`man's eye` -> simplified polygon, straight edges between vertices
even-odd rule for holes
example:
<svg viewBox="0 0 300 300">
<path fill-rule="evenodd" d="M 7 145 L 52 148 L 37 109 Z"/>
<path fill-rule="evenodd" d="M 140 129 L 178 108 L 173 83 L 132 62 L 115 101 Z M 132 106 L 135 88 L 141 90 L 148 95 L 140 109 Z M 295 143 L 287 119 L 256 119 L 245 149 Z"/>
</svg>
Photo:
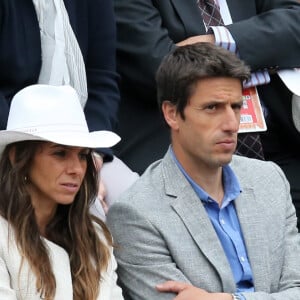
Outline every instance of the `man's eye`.
<svg viewBox="0 0 300 300">
<path fill-rule="evenodd" d="M 232 109 L 237 110 L 241 110 L 243 106 L 243 104 L 241 103 L 236 104 L 232 105 Z"/>
<path fill-rule="evenodd" d="M 210 110 L 216 110 L 217 106 L 216 104 L 210 104 L 212 105 L 207 105 L 205 108 L 205 109 Z"/>
</svg>

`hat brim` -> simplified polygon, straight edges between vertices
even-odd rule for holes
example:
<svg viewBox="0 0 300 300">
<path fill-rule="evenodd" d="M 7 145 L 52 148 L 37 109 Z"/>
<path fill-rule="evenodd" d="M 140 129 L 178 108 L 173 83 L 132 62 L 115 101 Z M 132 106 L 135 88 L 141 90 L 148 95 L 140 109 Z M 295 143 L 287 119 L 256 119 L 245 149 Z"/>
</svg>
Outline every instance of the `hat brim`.
<svg viewBox="0 0 300 300">
<path fill-rule="evenodd" d="M 4 130 L 0 132 L 0 156 L 8 144 L 24 141 L 46 141 L 68 146 L 82 147 L 87 148 L 109 148 L 115 145 L 121 140 L 119 136 L 113 132 L 107 131 L 81 132 L 45 132 L 41 135 L 35 134 L 30 134 L 18 131 Z"/>
</svg>

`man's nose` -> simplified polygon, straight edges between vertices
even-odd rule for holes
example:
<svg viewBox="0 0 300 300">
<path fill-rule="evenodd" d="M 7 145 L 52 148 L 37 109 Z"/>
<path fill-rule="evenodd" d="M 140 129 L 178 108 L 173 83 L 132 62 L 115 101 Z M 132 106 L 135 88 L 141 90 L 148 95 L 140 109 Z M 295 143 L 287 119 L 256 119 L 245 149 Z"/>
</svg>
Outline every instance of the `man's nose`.
<svg viewBox="0 0 300 300">
<path fill-rule="evenodd" d="M 224 116 L 223 125 L 223 130 L 233 132 L 233 133 L 238 132 L 240 123 L 240 112 L 237 111 L 230 107 L 231 108 L 226 109 L 226 112 Z"/>
</svg>

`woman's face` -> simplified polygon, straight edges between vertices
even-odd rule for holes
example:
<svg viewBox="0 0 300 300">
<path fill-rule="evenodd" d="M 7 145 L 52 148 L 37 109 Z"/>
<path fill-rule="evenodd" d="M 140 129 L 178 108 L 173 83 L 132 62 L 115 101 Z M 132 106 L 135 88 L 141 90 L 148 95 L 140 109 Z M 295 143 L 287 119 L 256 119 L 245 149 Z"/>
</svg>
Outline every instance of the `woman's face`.
<svg viewBox="0 0 300 300">
<path fill-rule="evenodd" d="M 72 203 L 83 181 L 87 168 L 87 157 L 90 151 L 89 149 L 85 148 L 66 146 L 48 142 L 44 142 L 38 147 L 34 156 L 33 161 L 28 174 L 28 187 L 32 202 L 36 210 L 43 211 L 46 215 L 48 210 L 54 212 L 58 204 L 66 205 Z"/>
</svg>

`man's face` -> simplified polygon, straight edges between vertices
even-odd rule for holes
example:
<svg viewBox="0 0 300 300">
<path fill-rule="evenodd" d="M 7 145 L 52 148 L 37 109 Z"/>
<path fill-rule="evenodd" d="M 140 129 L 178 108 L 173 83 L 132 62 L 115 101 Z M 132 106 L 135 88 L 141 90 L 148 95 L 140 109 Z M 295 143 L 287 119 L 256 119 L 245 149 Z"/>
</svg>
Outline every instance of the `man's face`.
<svg viewBox="0 0 300 300">
<path fill-rule="evenodd" d="M 182 119 L 179 113 L 175 113 L 175 120 L 172 124 L 172 140 L 173 148 L 179 161 L 187 168 L 194 167 L 190 164 L 196 164 L 200 167 L 211 168 L 218 168 L 223 165 L 229 163 L 235 150 L 237 142 L 237 133 L 239 128 L 240 116 L 240 110 L 242 106 L 242 89 L 240 81 L 237 79 L 223 77 L 211 78 L 201 79 L 197 84 L 194 92 L 189 100 L 184 112 L 185 120 Z"/>
</svg>

